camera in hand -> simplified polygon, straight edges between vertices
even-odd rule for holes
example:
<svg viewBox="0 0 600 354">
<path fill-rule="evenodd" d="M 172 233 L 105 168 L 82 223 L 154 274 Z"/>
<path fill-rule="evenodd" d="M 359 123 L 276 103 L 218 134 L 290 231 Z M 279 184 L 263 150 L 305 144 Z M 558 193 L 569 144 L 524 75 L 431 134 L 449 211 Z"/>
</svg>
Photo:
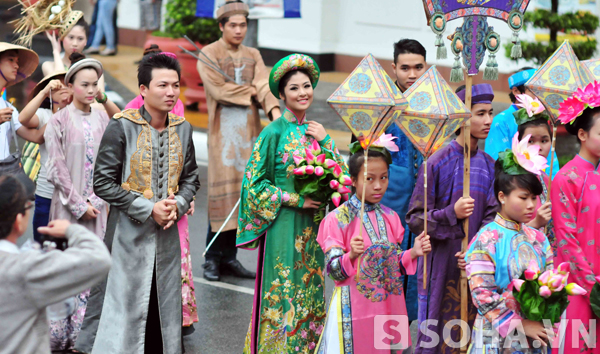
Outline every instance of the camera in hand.
<svg viewBox="0 0 600 354">
<path fill-rule="evenodd" d="M 47 235 L 42 235 L 41 242 L 42 248 L 46 251 L 50 251 L 56 249 L 63 251 L 67 249 L 68 247 L 68 240 L 65 238 L 59 238 Z"/>
</svg>

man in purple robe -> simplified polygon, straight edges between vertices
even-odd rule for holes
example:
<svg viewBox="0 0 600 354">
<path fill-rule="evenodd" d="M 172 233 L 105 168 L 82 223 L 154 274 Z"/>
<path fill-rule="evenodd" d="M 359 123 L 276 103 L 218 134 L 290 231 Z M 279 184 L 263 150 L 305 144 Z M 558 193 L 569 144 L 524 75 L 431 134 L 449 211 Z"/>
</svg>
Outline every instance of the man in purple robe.
<svg viewBox="0 0 600 354">
<path fill-rule="evenodd" d="M 491 103 L 494 97 L 492 87 L 488 84 L 479 84 L 472 87 L 472 99 L 471 136 L 467 138 L 461 128 L 457 132 L 457 138 L 430 157 L 427 166 L 428 233 L 431 238 L 432 252 L 427 258 L 427 270 L 426 289 L 423 289 L 423 262 L 419 262 L 418 274 L 418 315 L 419 327 L 416 354 L 447 353 L 459 354 L 461 330 L 457 323 L 447 323 L 452 320 L 460 320 L 460 276 L 459 259 L 461 259 L 461 241 L 465 235 L 462 222 L 469 217 L 469 241 L 475 236 L 479 229 L 494 219 L 497 208 L 497 202 L 494 196 L 494 160 L 482 150 L 478 149 L 478 141 L 487 137 L 491 126 L 493 111 Z M 424 174 L 421 166 L 406 218 L 411 232 L 418 234 L 424 230 Z M 463 198 L 463 186 L 464 146 L 465 142 L 471 145 L 471 154 L 470 198 Z M 469 333 L 475 318 L 476 310 L 469 296 Z M 465 90 L 463 85 L 457 91 L 458 96 L 465 102 Z M 443 335 L 445 327 L 450 325 L 450 337 Z"/>
</svg>

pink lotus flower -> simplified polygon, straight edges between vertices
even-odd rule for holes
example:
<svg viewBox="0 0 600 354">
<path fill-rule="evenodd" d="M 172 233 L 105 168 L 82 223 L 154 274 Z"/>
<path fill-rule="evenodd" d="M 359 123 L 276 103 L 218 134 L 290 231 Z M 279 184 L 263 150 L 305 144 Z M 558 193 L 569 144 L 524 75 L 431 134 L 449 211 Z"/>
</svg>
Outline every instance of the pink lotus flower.
<svg viewBox="0 0 600 354">
<path fill-rule="evenodd" d="M 524 273 L 527 280 L 533 280 L 537 279 L 538 275 L 539 275 L 540 271 L 538 264 L 536 260 L 531 260 L 528 269 L 525 270 Z"/>
<path fill-rule="evenodd" d="M 309 175 L 313 174 L 315 170 L 314 166 L 310 165 L 306 166 L 305 167 L 305 171 L 307 175 Z"/>
<path fill-rule="evenodd" d="M 383 134 L 376 140 L 372 143 L 373 146 L 386 148 L 388 151 L 392 151 L 396 152 L 400 150 L 396 144 L 395 145 L 394 139 L 398 139 L 391 134 Z"/>
<path fill-rule="evenodd" d="M 513 287 L 518 291 L 516 292 L 520 292 L 521 287 L 524 282 L 524 280 L 518 279 L 513 279 L 511 283 L 509 284 L 508 289 L 511 290 L 513 289 Z"/>
<path fill-rule="evenodd" d="M 349 193 L 351 192 L 348 188 L 344 186 L 339 186 L 341 187 L 338 187 L 337 191 L 341 194 Z"/>
<path fill-rule="evenodd" d="M 561 274 L 556 274 L 551 277 L 548 282 L 548 286 L 552 289 L 556 289 L 561 286 L 562 282 L 564 276 L 560 275 Z"/>
<path fill-rule="evenodd" d="M 568 262 L 563 262 L 558 265 L 557 270 L 558 273 L 563 275 L 567 275 L 570 270 L 570 263 Z"/>
<path fill-rule="evenodd" d="M 539 293 L 541 297 L 547 298 L 551 296 L 552 294 L 551 290 L 546 286 L 541 286 L 539 289 Z"/>
<path fill-rule="evenodd" d="M 566 286 L 566 281 L 565 283 L 564 279 L 566 279 L 566 277 L 563 277 L 563 280 L 557 287 L 552 289 L 554 293 L 555 292 L 559 292 L 562 291 L 565 286 Z"/>
<path fill-rule="evenodd" d="M 324 170 L 322 166 L 317 166 L 314 171 L 316 176 L 322 176 L 324 174 Z"/>
<path fill-rule="evenodd" d="M 339 178 L 341 176 L 343 172 L 340 166 L 338 165 L 336 165 L 333 170 L 332 172 L 335 178 Z"/>
<path fill-rule="evenodd" d="M 570 123 L 578 117 L 582 113 L 585 108 L 585 104 L 576 98 L 572 97 L 566 99 L 559 104 L 559 114 L 558 119 L 561 123 L 565 124 Z"/>
<path fill-rule="evenodd" d="M 339 180 L 340 183 L 346 186 L 348 186 L 352 185 L 352 181 L 350 177 L 346 175 L 341 175 L 343 176 L 340 176 L 338 180 Z"/>
<path fill-rule="evenodd" d="M 595 81 L 589 84 L 583 89 L 579 88 L 572 96 L 577 99 L 587 105 L 587 106 L 592 108 L 600 106 L 600 96 L 599 98 L 600 84 Z"/>
<path fill-rule="evenodd" d="M 332 189 L 337 190 L 338 186 L 339 188 L 340 183 L 336 180 L 331 180 L 329 185 L 330 185 L 331 190 Z"/>
<path fill-rule="evenodd" d="M 316 156 L 316 155 L 321 153 L 321 148 L 319 144 L 316 139 L 314 140 L 313 140 L 311 145 L 310 148 L 311 152 Z"/>
<path fill-rule="evenodd" d="M 587 291 L 576 283 L 569 283 L 565 288 L 567 292 L 568 295 L 583 295 L 587 294 Z"/>
<path fill-rule="evenodd" d="M 526 135 L 519 143 L 518 136 L 518 131 L 513 138 L 512 145 L 512 150 L 519 165 L 531 173 L 538 175 L 547 167 L 547 159 L 539 154 L 540 147 L 537 145 L 527 145 L 532 134 Z"/>
<path fill-rule="evenodd" d="M 600 275 L 599 275 L 595 277 L 596 282 L 600 283 Z"/>
<path fill-rule="evenodd" d="M 325 159 L 324 166 L 329 169 L 334 168 L 337 164 L 334 160 L 330 159 Z"/>
<path fill-rule="evenodd" d="M 293 159 L 295 164 L 297 165 L 295 166 L 298 166 L 303 162 L 306 160 L 299 155 L 293 155 Z"/>
<path fill-rule="evenodd" d="M 303 166 L 298 168 L 297 168 L 293 170 L 293 174 L 296 175 L 301 176 L 306 174 L 306 167 L 308 166 Z"/>
<path fill-rule="evenodd" d="M 313 165 L 314 163 L 315 158 L 314 156 L 309 149 L 305 149 L 306 159 L 307 164 L 309 165 Z"/>
<path fill-rule="evenodd" d="M 321 154 L 317 156 L 316 155 L 315 163 L 318 165 L 322 165 L 324 164 L 326 159 L 326 155 L 325 154 Z"/>
<path fill-rule="evenodd" d="M 536 114 L 542 113 L 545 109 L 541 102 L 537 98 L 533 98 L 526 94 L 516 95 L 516 99 L 520 102 L 516 104 L 518 107 L 525 108 L 529 117 L 531 117 Z"/>
<path fill-rule="evenodd" d="M 337 207 L 340 205 L 341 198 L 341 194 L 337 192 L 334 192 L 331 197 L 331 199 L 334 205 Z"/>
</svg>

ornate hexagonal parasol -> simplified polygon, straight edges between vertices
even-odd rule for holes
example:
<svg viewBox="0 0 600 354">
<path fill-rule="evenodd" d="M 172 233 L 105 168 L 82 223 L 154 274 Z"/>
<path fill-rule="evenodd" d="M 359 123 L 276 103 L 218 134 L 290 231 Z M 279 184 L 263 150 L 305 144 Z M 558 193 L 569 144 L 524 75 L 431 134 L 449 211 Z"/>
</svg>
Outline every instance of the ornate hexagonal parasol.
<svg viewBox="0 0 600 354">
<path fill-rule="evenodd" d="M 592 74 L 596 80 L 600 80 L 600 59 L 592 59 L 584 61 L 580 62 L 585 65 Z"/>
<path fill-rule="evenodd" d="M 376 59 L 369 53 L 331 96 L 326 100 L 329 104 L 339 115 L 359 141 L 364 149 L 368 148 L 373 141 L 377 139 L 394 120 L 399 117 L 401 111 L 407 106 L 407 102 L 402 94 L 393 81 L 387 74 Z"/>
</svg>

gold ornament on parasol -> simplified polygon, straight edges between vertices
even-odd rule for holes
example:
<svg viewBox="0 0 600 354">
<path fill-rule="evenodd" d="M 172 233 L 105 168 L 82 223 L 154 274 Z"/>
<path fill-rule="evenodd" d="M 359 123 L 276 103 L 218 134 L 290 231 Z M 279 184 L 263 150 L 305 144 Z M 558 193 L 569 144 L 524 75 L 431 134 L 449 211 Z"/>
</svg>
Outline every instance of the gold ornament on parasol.
<svg viewBox="0 0 600 354">
<path fill-rule="evenodd" d="M 396 119 L 396 123 L 410 140 L 413 145 L 420 151 L 424 158 L 423 166 L 424 176 L 424 230 L 427 235 L 427 160 L 443 142 L 449 138 L 465 121 L 471 117 L 470 111 L 448 85 L 436 68 L 432 66 L 412 85 L 404 93 L 409 105 L 400 116 Z M 427 269 L 427 256 L 424 255 L 424 275 L 423 288 L 426 289 Z"/>
</svg>

